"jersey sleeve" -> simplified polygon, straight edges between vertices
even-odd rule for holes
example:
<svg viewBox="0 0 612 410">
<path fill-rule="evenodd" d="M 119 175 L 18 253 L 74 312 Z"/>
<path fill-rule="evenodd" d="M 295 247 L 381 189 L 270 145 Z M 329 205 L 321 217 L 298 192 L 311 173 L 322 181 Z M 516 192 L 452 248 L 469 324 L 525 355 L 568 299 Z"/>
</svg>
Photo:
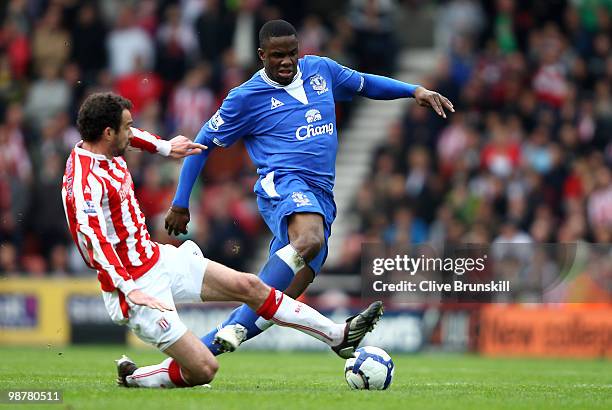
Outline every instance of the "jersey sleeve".
<svg viewBox="0 0 612 410">
<path fill-rule="evenodd" d="M 108 239 L 105 219 L 102 210 L 101 202 L 104 188 L 94 175 L 90 174 L 74 189 L 74 211 L 76 215 L 76 239 L 80 248 L 87 250 L 88 264 L 98 271 L 98 277 L 104 290 L 110 291 L 118 288 L 126 295 L 137 287 L 129 272 L 125 269 L 114 248 Z"/>
<path fill-rule="evenodd" d="M 152 153 L 158 153 L 164 156 L 168 156 L 171 151 L 171 145 L 170 141 L 164 140 L 160 137 L 147 131 L 141 130 L 131 126 L 133 137 L 130 141 L 130 145 L 135 148 Z"/>
<path fill-rule="evenodd" d="M 249 134 L 250 130 L 249 116 L 246 112 L 244 98 L 236 88 L 228 94 L 220 109 L 202 126 L 194 141 L 210 147 L 200 154 L 186 158 L 181 169 L 176 192 L 172 204 L 182 208 L 188 208 L 190 195 L 196 180 L 202 169 L 210 153 L 215 146 L 227 147 L 236 142 L 239 138 Z"/>
<path fill-rule="evenodd" d="M 211 143 L 221 147 L 228 147 L 235 143 L 238 139 L 248 134 L 250 130 L 250 124 L 249 117 L 246 108 L 245 96 L 237 89 L 233 89 L 224 100 L 220 108 L 205 124 L 198 135 L 197 142 L 207 145 L 206 143 Z"/>
<path fill-rule="evenodd" d="M 335 101 L 347 101 L 351 100 L 353 96 L 361 91 L 364 85 L 364 78 L 362 74 L 355 70 L 344 66 L 329 58 L 324 57 L 322 58 L 328 66 L 332 77 L 332 89 Z"/>
</svg>

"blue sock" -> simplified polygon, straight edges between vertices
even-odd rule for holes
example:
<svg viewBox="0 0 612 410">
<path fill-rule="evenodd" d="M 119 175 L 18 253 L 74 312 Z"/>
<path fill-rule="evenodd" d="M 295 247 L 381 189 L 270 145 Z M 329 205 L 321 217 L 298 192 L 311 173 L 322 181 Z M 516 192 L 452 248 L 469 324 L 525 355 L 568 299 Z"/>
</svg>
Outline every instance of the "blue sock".
<svg viewBox="0 0 612 410">
<path fill-rule="evenodd" d="M 263 282 L 270 286 L 283 291 L 287 288 L 293 279 L 295 274 L 304 266 L 304 261 L 291 245 L 287 245 L 272 254 L 260 272 L 259 277 Z M 202 342 L 206 345 L 215 356 L 220 354 L 217 345 L 213 343 L 214 337 L 219 329 L 227 325 L 239 323 L 247 328 L 247 340 L 258 335 L 270 326 L 269 322 L 260 317 L 251 309 L 246 305 L 242 305 L 233 311 L 227 319 L 220 325 L 201 338 Z"/>
</svg>

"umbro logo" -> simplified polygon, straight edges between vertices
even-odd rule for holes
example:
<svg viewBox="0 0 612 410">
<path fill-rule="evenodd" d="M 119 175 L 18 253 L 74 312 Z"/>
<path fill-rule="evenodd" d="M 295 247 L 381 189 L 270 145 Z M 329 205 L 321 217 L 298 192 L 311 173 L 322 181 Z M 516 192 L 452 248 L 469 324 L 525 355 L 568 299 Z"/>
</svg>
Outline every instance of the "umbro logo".
<svg viewBox="0 0 612 410">
<path fill-rule="evenodd" d="M 284 105 L 284 103 L 278 100 L 273 97 L 271 99 L 271 110 L 272 110 L 279 107 Z"/>
</svg>

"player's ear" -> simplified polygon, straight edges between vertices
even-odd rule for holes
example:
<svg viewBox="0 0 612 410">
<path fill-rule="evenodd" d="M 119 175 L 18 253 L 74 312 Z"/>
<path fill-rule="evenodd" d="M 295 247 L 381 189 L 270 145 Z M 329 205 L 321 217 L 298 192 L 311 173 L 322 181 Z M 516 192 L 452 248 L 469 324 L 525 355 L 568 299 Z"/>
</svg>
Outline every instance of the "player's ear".
<svg viewBox="0 0 612 410">
<path fill-rule="evenodd" d="M 114 130 L 112 127 L 106 127 L 103 131 L 102 135 L 102 139 L 109 141 L 111 141 L 113 137 L 115 131 Z"/>
<path fill-rule="evenodd" d="M 264 61 L 265 59 L 265 54 L 264 50 L 260 47 L 261 48 L 258 48 L 257 52 L 259 57 L 261 61 Z"/>
</svg>

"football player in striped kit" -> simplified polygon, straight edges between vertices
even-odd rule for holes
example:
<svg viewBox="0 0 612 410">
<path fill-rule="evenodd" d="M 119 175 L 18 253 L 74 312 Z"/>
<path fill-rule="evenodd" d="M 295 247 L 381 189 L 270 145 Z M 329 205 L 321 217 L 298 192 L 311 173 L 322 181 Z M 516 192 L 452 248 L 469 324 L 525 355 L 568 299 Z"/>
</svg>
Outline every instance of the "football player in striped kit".
<svg viewBox="0 0 612 410">
<path fill-rule="evenodd" d="M 117 361 L 119 384 L 128 387 L 183 387 L 205 384 L 212 380 L 218 367 L 215 356 L 181 321 L 175 309 L 175 302 L 218 301 L 236 301 L 244 303 L 266 319 L 280 325 L 294 328 L 325 342 L 341 357 L 349 357 L 382 315 L 382 304 L 376 301 L 366 310 L 342 323 L 335 323 L 308 306 L 263 283 L 257 276 L 236 271 L 206 258 L 195 243 L 187 241 L 177 248 L 152 241 L 146 227 L 144 216 L 135 197 L 132 179 L 123 155 L 129 145 L 151 152 L 178 158 L 200 153 L 207 148 L 180 135 L 167 142 L 147 132 L 133 128 L 129 101 L 113 93 L 97 93 L 88 97 L 80 108 L 77 123 L 82 139 L 72 151 L 67 161 L 62 190 L 63 201 L 70 232 L 83 258 L 90 267 L 97 270 L 106 308 L 115 323 L 127 325 L 140 339 L 157 347 L 170 357 L 156 365 L 138 367 L 126 356 Z M 234 350 L 244 338 L 234 327 L 217 334 L 216 343 L 226 350 Z M 286 262 L 296 270 L 303 269 L 303 260 L 287 255 Z"/>
</svg>

